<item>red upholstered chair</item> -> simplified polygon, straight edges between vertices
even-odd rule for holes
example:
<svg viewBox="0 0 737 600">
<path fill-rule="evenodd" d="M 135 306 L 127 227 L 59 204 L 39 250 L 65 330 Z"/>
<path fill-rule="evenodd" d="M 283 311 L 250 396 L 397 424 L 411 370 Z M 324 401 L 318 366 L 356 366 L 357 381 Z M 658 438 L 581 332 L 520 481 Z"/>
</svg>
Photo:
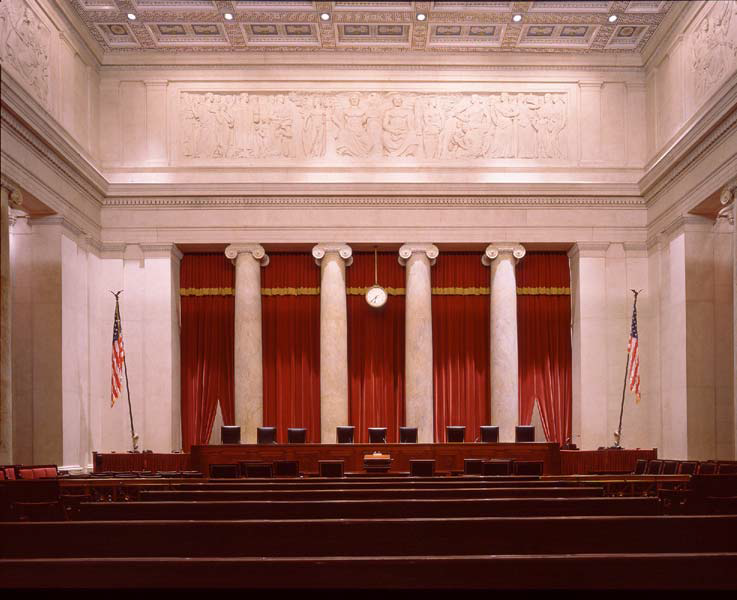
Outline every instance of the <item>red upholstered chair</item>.
<svg viewBox="0 0 737 600">
<path fill-rule="evenodd" d="M 16 478 L 16 474 L 15 467 L 9 466 L 11 467 L 5 467 L 4 471 L 5 475 L 6 480 L 15 480 Z"/>
<path fill-rule="evenodd" d="M 4 469 L 0 469 L 0 480 L 5 480 L 5 473 Z"/>
<path fill-rule="evenodd" d="M 39 479 L 46 478 L 46 468 L 42 467 L 36 467 L 32 469 L 33 473 L 33 479 Z"/>
<path fill-rule="evenodd" d="M 34 479 L 34 474 L 33 469 L 29 468 L 20 468 L 22 469 L 18 469 L 18 475 L 20 479 L 24 479 L 28 480 L 30 479 Z"/>
<path fill-rule="evenodd" d="M 50 466 L 52 467 L 47 467 L 45 468 L 46 472 L 46 477 L 58 477 L 58 470 L 56 466 Z"/>
</svg>

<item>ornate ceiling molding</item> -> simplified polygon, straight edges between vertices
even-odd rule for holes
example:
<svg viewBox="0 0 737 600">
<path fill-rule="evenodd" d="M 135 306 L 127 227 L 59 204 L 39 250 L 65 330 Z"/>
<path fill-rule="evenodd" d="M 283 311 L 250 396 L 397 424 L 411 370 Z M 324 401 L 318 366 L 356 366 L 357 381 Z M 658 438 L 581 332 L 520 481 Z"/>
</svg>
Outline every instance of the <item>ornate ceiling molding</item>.
<svg viewBox="0 0 737 600">
<path fill-rule="evenodd" d="M 470 208 L 501 208 L 506 207 L 523 208 L 548 207 L 573 208 L 645 208 L 645 202 L 641 197 L 593 196 L 419 196 L 400 197 L 378 196 L 305 196 L 301 197 L 287 196 L 263 197 L 232 196 L 228 197 L 107 197 L 103 206 L 110 208 L 132 208 L 141 209 L 180 208 L 301 208 L 309 207 L 322 208 L 342 207 L 369 208 L 430 208 L 447 207 Z"/>
</svg>

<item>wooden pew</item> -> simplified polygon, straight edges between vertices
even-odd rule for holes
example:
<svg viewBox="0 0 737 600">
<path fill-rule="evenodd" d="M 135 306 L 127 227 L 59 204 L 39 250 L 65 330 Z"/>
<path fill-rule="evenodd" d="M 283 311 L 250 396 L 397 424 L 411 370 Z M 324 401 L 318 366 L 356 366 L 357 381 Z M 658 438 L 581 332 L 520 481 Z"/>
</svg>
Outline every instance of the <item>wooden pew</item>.
<svg viewBox="0 0 737 600">
<path fill-rule="evenodd" d="M 0 558 L 170 557 L 299 556 L 372 556 L 530 554 L 737 552 L 737 516 L 575 516 L 571 517 L 395 519 L 256 520 L 228 521 L 159 521 L 0 523 Z"/>
<path fill-rule="evenodd" d="M 93 503 L 80 503 L 79 520 L 152 520 L 213 519 L 217 520 L 238 519 L 319 519 L 342 518 L 389 518 L 401 515 L 406 518 L 473 517 L 573 516 L 578 515 L 662 515 L 660 502 L 655 498 L 530 498 L 503 499 L 411 499 L 389 500 L 327 500 L 296 502 L 280 501 L 159 502 Z"/>
<path fill-rule="evenodd" d="M 418 489 L 382 489 L 356 490 L 349 488 L 344 489 L 312 490 L 222 490 L 188 491 L 170 490 L 166 491 L 154 490 L 144 490 L 140 492 L 139 500 L 172 501 L 275 500 L 294 501 L 319 500 L 343 500 L 421 498 L 435 499 L 448 498 L 530 498 L 553 497 L 601 497 L 604 490 L 600 487 L 544 487 L 538 488 L 528 487 L 526 488 L 458 488 L 444 489 L 440 488 Z"/>
<path fill-rule="evenodd" d="M 638 554 L 492 556 L 449 556 L 273 558 L 159 558 L 0 560 L 0 588 L 109 588 L 113 581 L 116 588 L 269 588 L 398 589 L 402 588 L 461 589 L 549 589 L 556 588 L 590 590 L 594 589 L 709 590 L 734 589 L 737 569 L 737 553 Z"/>
</svg>

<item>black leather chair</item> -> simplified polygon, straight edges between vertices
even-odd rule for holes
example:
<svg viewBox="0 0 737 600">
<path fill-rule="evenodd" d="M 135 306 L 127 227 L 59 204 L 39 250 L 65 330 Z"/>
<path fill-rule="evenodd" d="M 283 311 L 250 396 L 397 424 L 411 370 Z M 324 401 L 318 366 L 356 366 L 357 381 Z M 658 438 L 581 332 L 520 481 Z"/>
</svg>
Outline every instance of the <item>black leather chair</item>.
<svg viewBox="0 0 737 600">
<path fill-rule="evenodd" d="M 318 460 L 319 472 L 319 477 L 344 477 L 344 460 Z"/>
<path fill-rule="evenodd" d="M 531 425 L 516 425 L 515 428 L 515 442 L 518 443 L 530 442 L 534 442 L 535 438 L 535 427 Z"/>
<path fill-rule="evenodd" d="M 306 438 L 307 428 L 288 428 L 287 432 L 288 436 L 288 443 L 293 444 L 302 444 L 306 443 Z"/>
<path fill-rule="evenodd" d="M 641 475 L 645 473 L 647 467 L 648 459 L 637 459 L 635 464 L 635 468 L 633 474 L 637 475 Z"/>
<path fill-rule="evenodd" d="M 387 428 L 383 427 L 368 427 L 369 443 L 386 443 L 387 432 Z"/>
<path fill-rule="evenodd" d="M 681 461 L 678 467 L 677 474 L 682 474 L 695 475 L 698 465 L 698 461 Z"/>
<path fill-rule="evenodd" d="M 263 445 L 264 444 L 276 444 L 276 427 L 257 427 L 257 444 Z"/>
<path fill-rule="evenodd" d="M 433 459 L 410 459 L 410 476 L 429 477 L 434 476 L 435 460 Z"/>
<path fill-rule="evenodd" d="M 450 443 L 456 443 L 465 441 L 465 426 L 446 426 L 446 441 Z"/>
<path fill-rule="evenodd" d="M 677 473 L 678 465 L 678 461 L 674 460 L 665 460 L 663 464 L 663 468 L 662 469 L 661 474 L 666 475 L 673 475 Z"/>
<path fill-rule="evenodd" d="M 209 464 L 210 478 L 238 478 L 240 474 L 239 466 L 236 464 Z"/>
<path fill-rule="evenodd" d="M 299 477 L 299 462 L 295 460 L 278 460 L 274 462 L 274 474 L 278 477 Z"/>
<path fill-rule="evenodd" d="M 648 475 L 658 475 L 662 474 L 664 463 L 662 460 L 655 459 L 651 459 L 648 463 L 645 474 Z"/>
<path fill-rule="evenodd" d="M 240 444 L 241 437 L 241 433 L 240 426 L 230 425 L 222 425 L 221 428 L 221 444 Z"/>
<path fill-rule="evenodd" d="M 351 444 L 354 442 L 354 438 L 355 426 L 337 426 L 336 431 L 337 443 L 342 444 Z"/>
<path fill-rule="evenodd" d="M 418 439 L 418 427 L 400 427 L 400 443 L 417 443 Z"/>
<path fill-rule="evenodd" d="M 481 425 L 480 428 L 480 432 L 481 442 L 486 443 L 498 443 L 499 439 L 499 427 L 491 425 Z"/>
</svg>

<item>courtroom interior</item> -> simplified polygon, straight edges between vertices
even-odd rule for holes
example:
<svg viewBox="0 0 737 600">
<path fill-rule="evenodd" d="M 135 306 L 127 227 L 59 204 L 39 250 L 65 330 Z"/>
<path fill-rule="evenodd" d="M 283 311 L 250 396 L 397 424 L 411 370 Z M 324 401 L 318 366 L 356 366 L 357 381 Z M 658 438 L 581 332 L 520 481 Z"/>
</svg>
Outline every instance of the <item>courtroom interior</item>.
<svg viewBox="0 0 737 600">
<path fill-rule="evenodd" d="M 0 571 L 0 587 L 495 588 L 737 588 L 737 555 L 737 0 L 426 1 L 384 2 L 193 0 L 3 0 L 0 4 L 0 193 Z"/>
</svg>

